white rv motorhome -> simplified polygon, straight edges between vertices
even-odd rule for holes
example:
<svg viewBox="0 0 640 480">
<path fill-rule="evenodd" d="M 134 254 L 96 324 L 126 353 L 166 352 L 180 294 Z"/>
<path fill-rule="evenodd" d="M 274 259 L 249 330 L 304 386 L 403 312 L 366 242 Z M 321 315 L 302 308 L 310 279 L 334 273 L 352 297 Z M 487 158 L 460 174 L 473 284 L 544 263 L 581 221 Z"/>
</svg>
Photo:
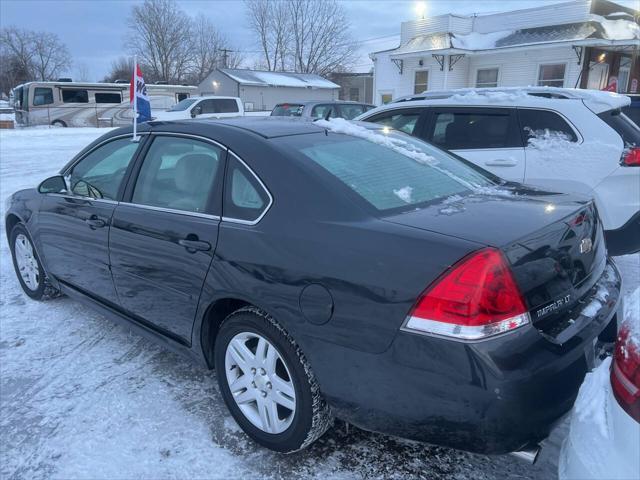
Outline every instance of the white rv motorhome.
<svg viewBox="0 0 640 480">
<path fill-rule="evenodd" d="M 65 127 L 120 126 L 132 124 L 133 114 L 129 100 L 129 83 L 92 83 L 59 81 L 57 82 L 29 82 L 15 87 L 12 92 L 12 97 L 16 123 L 21 126 L 49 125 Z M 193 86 L 149 84 L 147 90 L 151 102 L 152 116 L 154 110 L 164 110 L 196 93 L 197 88 Z"/>
</svg>

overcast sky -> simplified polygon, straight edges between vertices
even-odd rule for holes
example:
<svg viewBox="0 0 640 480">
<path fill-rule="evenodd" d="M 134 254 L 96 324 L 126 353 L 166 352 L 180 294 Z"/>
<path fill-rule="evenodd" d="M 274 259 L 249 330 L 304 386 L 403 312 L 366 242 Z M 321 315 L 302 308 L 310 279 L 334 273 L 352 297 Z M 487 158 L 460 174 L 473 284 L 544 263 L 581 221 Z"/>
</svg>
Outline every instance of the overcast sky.
<svg viewBox="0 0 640 480">
<path fill-rule="evenodd" d="M 127 32 L 126 20 L 132 6 L 143 0 L 0 0 L 0 26 L 16 26 L 28 29 L 49 31 L 57 34 L 68 47 L 73 57 L 75 66 L 68 74 L 77 77 L 79 64 L 85 66 L 89 73 L 89 80 L 99 80 L 108 72 L 112 61 L 127 53 L 123 45 Z M 356 71 L 366 71 L 371 66 L 366 53 L 397 46 L 401 22 L 416 18 L 415 1 L 401 0 L 342 0 L 342 4 L 351 20 L 352 36 L 362 44 L 360 58 L 355 66 Z M 246 27 L 245 7 L 241 0 L 178 0 L 179 5 L 190 16 L 201 12 L 209 16 L 229 39 L 232 46 L 244 52 L 250 66 L 258 48 L 250 31 Z M 437 15 L 447 13 L 467 14 L 496 12 L 534 7 L 542 4 L 561 3 L 561 0 L 426 0 L 427 15 Z M 617 0 L 619 4 L 637 8 L 639 0 Z"/>
</svg>

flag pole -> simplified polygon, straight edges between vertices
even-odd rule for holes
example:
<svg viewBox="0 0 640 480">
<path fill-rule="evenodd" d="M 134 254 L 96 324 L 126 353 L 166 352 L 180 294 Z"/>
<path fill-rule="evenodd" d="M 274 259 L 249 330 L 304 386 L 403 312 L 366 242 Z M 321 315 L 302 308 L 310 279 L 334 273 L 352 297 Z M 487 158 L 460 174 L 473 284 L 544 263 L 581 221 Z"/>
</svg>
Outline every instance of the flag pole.
<svg viewBox="0 0 640 480">
<path fill-rule="evenodd" d="M 137 57 L 138 56 L 134 55 L 133 70 L 132 80 L 133 106 L 134 117 L 133 120 L 133 136 L 132 141 L 138 141 L 137 134 L 137 86 L 136 82 L 137 66 Z"/>
</svg>

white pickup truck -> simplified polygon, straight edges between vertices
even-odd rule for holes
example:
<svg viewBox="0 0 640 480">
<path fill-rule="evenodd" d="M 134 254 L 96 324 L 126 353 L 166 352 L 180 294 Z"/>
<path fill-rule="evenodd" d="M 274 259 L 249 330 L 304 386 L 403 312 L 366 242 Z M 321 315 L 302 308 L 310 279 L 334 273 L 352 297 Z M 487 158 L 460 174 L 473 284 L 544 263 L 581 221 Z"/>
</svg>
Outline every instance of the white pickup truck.
<svg viewBox="0 0 640 480">
<path fill-rule="evenodd" d="M 242 102 L 239 97 L 213 96 L 204 96 L 200 97 L 190 97 L 181 101 L 166 111 L 151 112 L 155 120 L 174 120 L 194 118 L 226 118 L 231 117 L 244 116 L 245 114 Z"/>
</svg>

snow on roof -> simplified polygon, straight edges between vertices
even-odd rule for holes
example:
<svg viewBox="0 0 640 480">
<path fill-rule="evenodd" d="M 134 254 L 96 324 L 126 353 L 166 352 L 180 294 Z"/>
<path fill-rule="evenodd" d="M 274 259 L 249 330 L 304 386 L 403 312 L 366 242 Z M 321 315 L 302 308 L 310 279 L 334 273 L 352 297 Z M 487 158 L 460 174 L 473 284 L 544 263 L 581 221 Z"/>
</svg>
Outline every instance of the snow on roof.
<svg viewBox="0 0 640 480">
<path fill-rule="evenodd" d="M 329 89 L 340 88 L 338 85 L 316 74 L 283 72 L 262 71 L 243 69 L 220 69 L 220 71 L 242 85 L 253 85 L 307 88 L 305 87 L 318 88 L 327 88 Z"/>
<path fill-rule="evenodd" d="M 552 43 L 576 41 L 600 40 L 611 41 L 628 41 L 640 44 L 640 26 L 635 22 L 625 19 L 607 19 L 601 16 L 591 14 L 590 21 L 522 29 L 514 31 L 509 30 L 485 33 L 472 32 L 467 34 L 446 33 L 419 35 L 392 51 L 392 55 L 399 55 L 434 50 L 456 49 L 472 52 L 511 47 L 521 47 L 545 43 Z"/>
<path fill-rule="evenodd" d="M 631 101 L 629 97 L 612 92 L 594 90 L 550 87 L 501 87 L 499 88 L 475 88 L 455 89 L 443 91 L 430 91 L 423 94 L 410 96 L 406 100 L 398 98 L 393 104 L 399 103 L 427 101 L 441 101 L 441 103 L 466 105 L 471 104 L 485 105 L 492 104 L 510 105 L 552 102 L 564 99 L 574 99 L 581 100 L 595 113 L 628 106 Z"/>
</svg>

